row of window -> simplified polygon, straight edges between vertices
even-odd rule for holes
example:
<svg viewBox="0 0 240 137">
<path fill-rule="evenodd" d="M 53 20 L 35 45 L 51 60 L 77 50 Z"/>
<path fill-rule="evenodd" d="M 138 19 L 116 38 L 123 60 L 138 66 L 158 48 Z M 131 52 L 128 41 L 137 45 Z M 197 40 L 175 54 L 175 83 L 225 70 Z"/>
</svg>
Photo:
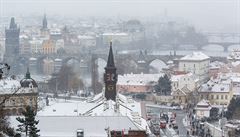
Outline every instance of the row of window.
<svg viewBox="0 0 240 137">
<path fill-rule="evenodd" d="M 210 95 L 212 96 L 206 95 L 205 98 L 207 99 L 213 99 L 211 100 L 216 99 L 223 99 L 221 100 L 226 99 L 227 100 L 228 99 L 228 95 Z M 204 95 L 201 95 L 201 99 L 203 99 L 204 97 Z"/>
</svg>

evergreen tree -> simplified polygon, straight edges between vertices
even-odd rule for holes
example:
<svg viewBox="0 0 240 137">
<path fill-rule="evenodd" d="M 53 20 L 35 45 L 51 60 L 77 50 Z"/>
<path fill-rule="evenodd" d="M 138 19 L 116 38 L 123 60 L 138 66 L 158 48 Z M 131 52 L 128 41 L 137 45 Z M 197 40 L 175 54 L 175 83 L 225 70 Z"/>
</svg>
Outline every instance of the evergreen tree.
<svg viewBox="0 0 240 137">
<path fill-rule="evenodd" d="M 167 75 L 165 74 L 164 76 L 159 78 L 158 83 L 159 84 L 155 85 L 155 91 L 159 94 L 170 95 L 171 91 L 171 82 Z"/>
<path fill-rule="evenodd" d="M 36 126 L 39 122 L 40 121 L 35 120 L 36 113 L 35 112 L 30 106 L 27 106 L 25 111 L 21 114 L 25 117 L 24 118 L 16 117 L 17 121 L 21 123 L 18 127 L 17 131 L 24 132 L 25 132 L 25 135 L 31 137 L 37 137 L 40 135 L 36 134 L 41 130 L 38 130 Z"/>
<path fill-rule="evenodd" d="M 238 118 L 240 115 L 240 106 L 239 108 L 240 104 L 240 97 L 235 98 L 234 96 L 231 100 L 229 105 L 228 106 L 226 114 L 227 119 Z"/>
</svg>

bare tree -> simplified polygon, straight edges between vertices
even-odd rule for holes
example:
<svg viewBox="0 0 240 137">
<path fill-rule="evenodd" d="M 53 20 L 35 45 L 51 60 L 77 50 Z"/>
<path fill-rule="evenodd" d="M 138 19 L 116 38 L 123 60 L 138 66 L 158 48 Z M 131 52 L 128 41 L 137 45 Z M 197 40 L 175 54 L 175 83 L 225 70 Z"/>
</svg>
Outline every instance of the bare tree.
<svg viewBox="0 0 240 137">
<path fill-rule="evenodd" d="M 0 102 L 0 129 L 1 133 L 0 131 L 0 136 L 3 136 L 3 134 L 8 134 L 6 135 L 12 136 L 14 135 L 14 131 L 13 129 L 9 127 L 9 123 L 8 123 L 6 114 L 4 110 L 5 106 L 5 102 L 13 96 L 19 91 L 20 87 L 19 87 L 16 89 L 10 94 L 3 95 L 0 99 L 1 99 Z M 9 72 L 10 68 L 10 66 L 8 64 L 4 63 L 0 63 L 0 80 L 4 80 L 2 79 L 7 76 Z"/>
</svg>

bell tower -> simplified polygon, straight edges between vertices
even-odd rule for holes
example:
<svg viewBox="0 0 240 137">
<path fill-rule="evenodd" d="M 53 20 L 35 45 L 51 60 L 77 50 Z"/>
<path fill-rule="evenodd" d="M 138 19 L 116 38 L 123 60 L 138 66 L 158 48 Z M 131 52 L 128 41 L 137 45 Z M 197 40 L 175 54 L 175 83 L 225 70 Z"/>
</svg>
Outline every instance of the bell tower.
<svg viewBox="0 0 240 137">
<path fill-rule="evenodd" d="M 115 66 L 113 53 L 112 48 L 112 42 L 110 42 L 110 46 L 108 58 L 107 64 L 105 68 L 104 78 L 105 86 L 105 97 L 107 100 L 111 100 L 110 99 L 114 101 L 116 100 L 116 91 L 117 75 L 116 70 L 117 70 Z"/>
</svg>

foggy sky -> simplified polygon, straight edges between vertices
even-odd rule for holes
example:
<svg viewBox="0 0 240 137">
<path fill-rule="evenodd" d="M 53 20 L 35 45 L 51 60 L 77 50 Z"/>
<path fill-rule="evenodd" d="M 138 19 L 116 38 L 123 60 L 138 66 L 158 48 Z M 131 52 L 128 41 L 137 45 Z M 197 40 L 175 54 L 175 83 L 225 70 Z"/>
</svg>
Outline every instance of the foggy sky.
<svg viewBox="0 0 240 137">
<path fill-rule="evenodd" d="M 21 15 L 42 14 L 45 12 L 49 15 L 59 14 L 60 15 L 80 17 L 87 16 L 103 16 L 109 17 L 114 16 L 135 18 L 142 17 L 153 18 L 156 20 L 165 13 L 171 17 L 182 18 L 187 21 L 205 30 L 212 29 L 218 30 L 225 29 L 238 30 L 236 31 L 240 32 L 240 0 L 0 0 L 0 16 L 17 16 Z"/>
</svg>

